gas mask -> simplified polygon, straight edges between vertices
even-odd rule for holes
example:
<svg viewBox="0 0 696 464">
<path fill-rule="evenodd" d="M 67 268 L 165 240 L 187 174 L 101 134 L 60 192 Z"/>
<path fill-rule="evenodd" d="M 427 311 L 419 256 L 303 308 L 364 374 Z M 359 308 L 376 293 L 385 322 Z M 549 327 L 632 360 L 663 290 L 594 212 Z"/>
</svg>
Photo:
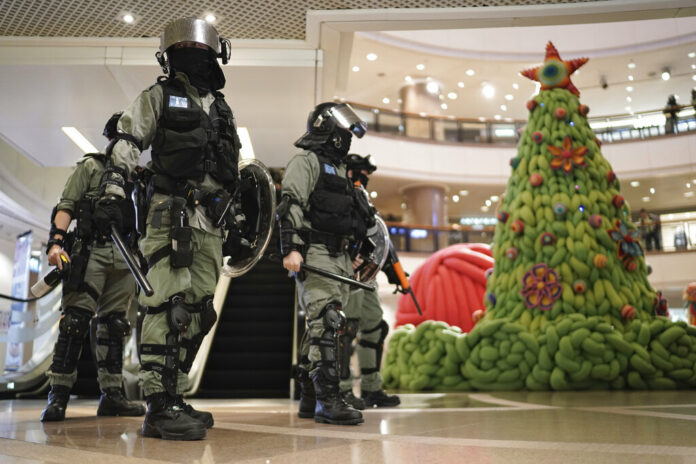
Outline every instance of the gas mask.
<svg viewBox="0 0 696 464">
<path fill-rule="evenodd" d="M 223 88 L 225 84 L 225 77 L 223 72 L 217 61 L 215 54 L 211 50 L 192 47 L 185 47 L 181 48 L 172 48 L 167 53 L 171 69 L 176 72 L 181 72 L 187 75 L 189 82 L 201 92 L 205 93 Z"/>
</svg>

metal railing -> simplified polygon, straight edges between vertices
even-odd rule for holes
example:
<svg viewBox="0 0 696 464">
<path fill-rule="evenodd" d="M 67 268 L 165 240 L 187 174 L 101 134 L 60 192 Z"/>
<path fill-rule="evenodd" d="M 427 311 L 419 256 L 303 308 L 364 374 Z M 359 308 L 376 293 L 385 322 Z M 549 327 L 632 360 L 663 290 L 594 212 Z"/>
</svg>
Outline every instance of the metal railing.
<svg viewBox="0 0 696 464">
<path fill-rule="evenodd" d="M 517 144 L 519 132 L 526 124 L 527 120 L 515 120 L 507 118 L 502 120 L 474 119 L 403 112 L 391 109 L 370 106 L 354 102 L 348 102 L 367 123 L 370 130 L 382 134 L 441 142 L 458 143 L 489 144 L 501 143 L 506 144 Z M 664 109 L 601 117 L 588 118 L 590 125 L 597 136 L 603 142 L 614 142 L 636 140 L 673 134 L 681 134 L 696 131 L 696 119 L 694 106 L 675 106 L 670 111 Z"/>
</svg>

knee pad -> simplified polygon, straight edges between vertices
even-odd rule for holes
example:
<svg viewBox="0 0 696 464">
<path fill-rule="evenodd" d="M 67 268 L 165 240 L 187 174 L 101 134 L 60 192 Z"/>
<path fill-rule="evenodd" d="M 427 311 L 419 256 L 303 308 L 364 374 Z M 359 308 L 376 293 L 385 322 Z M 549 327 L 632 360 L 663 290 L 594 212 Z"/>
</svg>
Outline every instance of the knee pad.
<svg viewBox="0 0 696 464">
<path fill-rule="evenodd" d="M 119 312 L 98 318 L 98 323 L 106 325 L 108 330 L 109 338 L 97 338 L 97 344 L 108 347 L 105 359 L 98 360 L 96 365 L 100 368 L 105 368 L 110 374 L 120 374 L 122 369 L 123 361 L 123 338 L 131 334 L 131 328 L 130 323 L 123 312 Z"/>
<path fill-rule="evenodd" d="M 339 303 L 334 301 L 327 304 L 320 313 L 319 317 L 322 317 L 323 323 L 325 329 L 331 329 L 338 332 L 343 328 L 346 318 L 342 310 L 342 305 Z"/>
<path fill-rule="evenodd" d="M 51 367 L 51 372 L 70 374 L 75 370 L 77 363 L 85 338 L 89 332 L 92 313 L 87 310 L 75 307 L 67 307 L 64 312 L 59 324 L 59 332 L 58 339 L 55 346 L 54 355 Z"/>
<path fill-rule="evenodd" d="M 122 338 L 131 334 L 131 325 L 124 312 L 116 312 L 118 313 L 113 313 L 107 316 L 101 317 L 97 320 L 100 324 L 103 323 L 107 325 L 108 330 L 110 337 L 118 337 Z"/>
<path fill-rule="evenodd" d="M 192 320 L 190 312 L 190 306 L 185 303 L 183 297 L 175 294 L 168 303 L 167 314 L 167 320 L 172 331 L 182 334 L 188 329 Z"/>
<path fill-rule="evenodd" d="M 357 335 L 359 324 L 359 319 L 353 318 L 348 318 L 339 336 L 338 342 L 339 340 L 338 355 L 340 368 L 339 375 L 342 380 L 350 378 L 350 360 L 352 353 L 352 343 Z"/>
<path fill-rule="evenodd" d="M 339 342 L 339 336 L 344 327 L 346 319 L 341 309 L 340 303 L 334 302 L 329 302 L 322 310 L 319 315 L 322 319 L 324 331 L 321 337 L 315 337 L 310 339 L 310 345 L 318 346 L 320 352 L 321 360 L 314 363 L 314 367 L 319 367 L 327 378 L 338 381 L 339 373 L 341 369 L 338 356 Z"/>
<path fill-rule="evenodd" d="M 182 338 L 182 344 L 186 349 L 186 357 L 180 364 L 179 368 L 185 373 L 189 372 L 204 338 L 210 331 L 217 320 L 217 316 L 213 304 L 213 296 L 210 295 L 203 298 L 201 302 L 190 306 L 190 312 L 195 313 L 200 312 L 200 332 L 190 339 Z"/>
<path fill-rule="evenodd" d="M 375 357 L 376 361 L 375 366 L 367 367 L 361 367 L 361 374 L 366 375 L 379 371 L 381 366 L 381 361 L 383 353 L 383 345 L 389 331 L 389 326 L 383 319 L 378 325 L 371 329 L 362 332 L 364 334 L 371 334 L 379 331 L 379 336 L 376 342 L 371 342 L 361 338 L 359 345 L 363 347 L 375 350 Z"/>
</svg>

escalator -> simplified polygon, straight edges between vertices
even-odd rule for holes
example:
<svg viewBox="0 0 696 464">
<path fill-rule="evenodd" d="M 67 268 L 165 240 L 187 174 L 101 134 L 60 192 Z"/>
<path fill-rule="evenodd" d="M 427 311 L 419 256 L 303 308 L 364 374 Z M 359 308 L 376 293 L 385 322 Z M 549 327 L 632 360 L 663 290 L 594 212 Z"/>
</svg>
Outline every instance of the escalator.
<svg viewBox="0 0 696 464">
<path fill-rule="evenodd" d="M 280 264 L 264 258 L 248 273 L 238 278 L 232 279 L 212 342 L 199 388 L 196 393 L 196 397 L 219 398 L 288 398 L 290 393 L 290 371 L 292 362 L 295 284 Z"/>
</svg>

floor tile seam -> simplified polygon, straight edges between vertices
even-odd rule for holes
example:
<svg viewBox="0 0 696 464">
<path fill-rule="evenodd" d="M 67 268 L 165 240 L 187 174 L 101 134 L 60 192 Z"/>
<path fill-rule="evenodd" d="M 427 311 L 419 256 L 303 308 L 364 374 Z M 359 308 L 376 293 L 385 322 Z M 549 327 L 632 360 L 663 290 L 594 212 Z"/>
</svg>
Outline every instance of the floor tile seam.
<svg viewBox="0 0 696 464">
<path fill-rule="evenodd" d="M 692 415 L 671 413 L 665 413 L 654 411 L 647 411 L 623 408 L 609 407 L 593 407 L 591 408 L 571 408 L 576 410 L 592 412 L 600 412 L 612 414 L 616 414 L 634 416 L 641 416 L 680 420 L 696 421 L 696 415 Z"/>
<path fill-rule="evenodd" d="M 486 393 L 472 393 L 467 396 L 471 399 L 485 403 L 492 404 L 497 404 L 503 406 L 507 406 L 519 408 L 521 409 L 526 408 L 533 407 L 537 409 L 556 409 L 556 406 L 542 405 L 538 404 L 514 401 L 501 398 L 494 397 L 493 395 Z"/>
<path fill-rule="evenodd" d="M 93 460 L 102 464 L 115 464 L 127 460 L 129 464 L 170 464 L 172 461 L 167 461 L 105 453 L 77 448 L 46 444 L 40 444 L 17 439 L 0 438 L 0 456 L 5 455 L 26 459 L 40 460 L 41 461 L 45 460 L 47 455 L 50 455 L 51 462 L 58 464 L 74 464 L 77 462 L 86 462 Z"/>
<path fill-rule="evenodd" d="M 395 408 L 368 408 L 362 411 L 364 413 L 368 413 L 372 414 L 379 413 L 411 413 L 454 412 L 513 412 L 535 410 L 559 409 L 555 407 L 550 408 L 543 406 L 539 407 L 532 405 L 525 407 L 485 407 L 463 408 L 403 408 L 399 407 Z"/>
<path fill-rule="evenodd" d="M 246 432 L 330 438 L 363 441 L 391 441 L 440 446 L 460 446 L 464 447 L 545 450 L 556 451 L 577 451 L 584 452 L 591 451 L 618 454 L 640 454 L 659 455 L 696 456 L 696 447 L 632 444 L 624 444 L 589 442 L 570 442 L 479 439 L 436 437 L 417 435 L 399 435 L 362 432 L 354 432 L 343 427 L 340 431 L 336 429 L 331 430 L 314 428 L 310 429 L 304 428 L 258 425 L 226 422 L 222 423 L 216 422 L 217 428 Z"/>
</svg>

